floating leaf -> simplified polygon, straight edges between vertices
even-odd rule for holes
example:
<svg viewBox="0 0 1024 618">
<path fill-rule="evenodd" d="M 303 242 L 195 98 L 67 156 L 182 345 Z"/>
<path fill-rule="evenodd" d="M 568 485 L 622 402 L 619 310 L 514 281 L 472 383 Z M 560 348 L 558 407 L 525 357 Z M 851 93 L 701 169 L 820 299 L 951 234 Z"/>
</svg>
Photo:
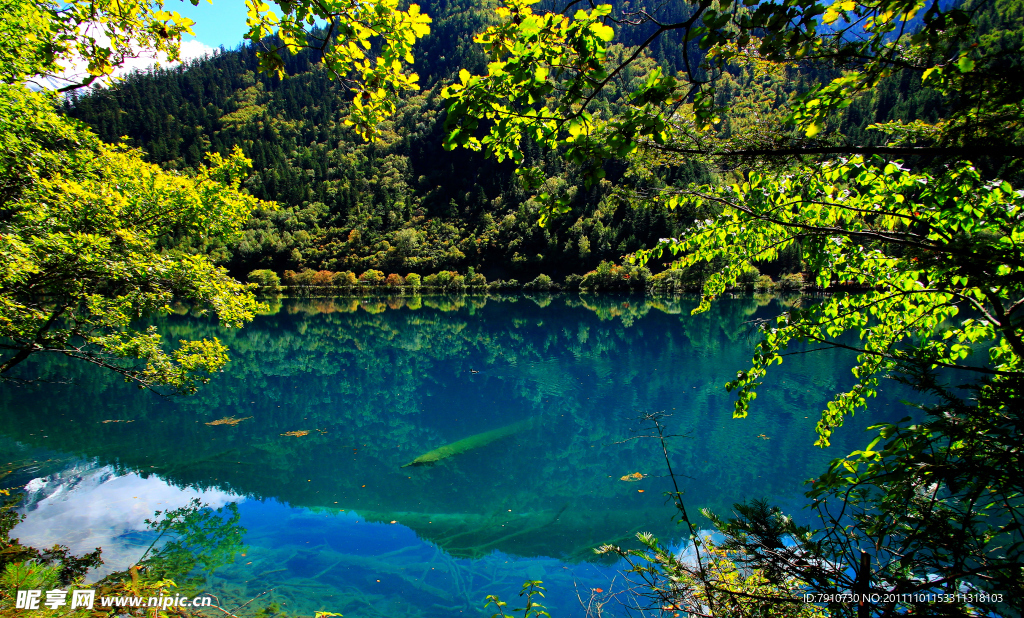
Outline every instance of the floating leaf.
<svg viewBox="0 0 1024 618">
<path fill-rule="evenodd" d="M 294 430 L 296 431 L 291 431 L 280 434 L 280 435 L 285 436 L 301 437 L 309 434 L 310 432 L 307 430 Z"/>
<path fill-rule="evenodd" d="M 239 418 L 231 417 L 225 417 L 210 422 L 204 423 L 209 426 L 228 425 L 232 426 L 237 425 L 241 422 L 250 419 L 254 417 L 250 416 L 248 417 Z"/>
</svg>

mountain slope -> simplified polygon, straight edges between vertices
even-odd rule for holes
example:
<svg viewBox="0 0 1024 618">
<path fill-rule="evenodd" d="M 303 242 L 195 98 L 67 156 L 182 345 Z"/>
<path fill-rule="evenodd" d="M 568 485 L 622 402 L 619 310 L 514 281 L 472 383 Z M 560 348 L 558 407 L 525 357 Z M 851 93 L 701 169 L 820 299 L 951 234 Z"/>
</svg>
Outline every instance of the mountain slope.
<svg viewBox="0 0 1024 618">
<path fill-rule="evenodd" d="M 487 61 L 471 36 L 487 25 L 490 2 L 477 4 L 464 0 L 435 0 L 422 7 L 433 17 L 432 32 L 421 44 L 416 64 L 424 90 L 407 98 L 379 143 L 365 144 L 340 121 L 351 95 L 317 66 L 313 51 L 287 58 L 287 79 L 260 74 L 254 48 L 248 45 L 179 67 L 132 75 L 114 89 L 95 91 L 67 101 L 67 113 L 88 123 L 106 142 L 122 139 L 144 150 L 152 161 L 169 168 L 198 167 L 208 151 L 227 152 L 237 144 L 254 163 L 254 173 L 245 185 L 256 197 L 277 202 L 280 210 L 256 213 L 241 241 L 231 246 L 193 248 L 213 252 L 239 278 L 254 269 L 315 269 L 425 273 L 472 267 L 490 277 L 529 279 L 541 272 L 559 276 L 593 269 L 601 260 L 615 260 L 662 237 L 678 235 L 692 218 L 612 195 L 612 184 L 626 172 L 626 164 L 606 164 L 607 180 L 589 190 L 559 158 L 528 148 L 526 164 L 539 166 L 550 178 L 541 190 L 568 197 L 573 209 L 544 228 L 536 226 L 541 206 L 516 184 L 512 166 L 466 150 L 446 151 L 441 147 L 444 103 L 439 90 L 462 68 L 479 73 Z M 913 83 L 893 81 L 876 100 L 859 102 L 849 111 L 844 131 L 861 132 L 866 124 L 894 114 L 913 118 L 923 104 L 914 101 Z M 655 183 L 679 184 L 711 177 L 704 164 L 695 163 L 678 168 L 656 170 Z M 666 37 L 650 50 L 653 59 L 673 68 L 680 63 L 683 45 Z M 768 84 L 762 106 L 802 88 L 808 78 L 793 71 L 792 82 Z M 737 75 L 728 96 L 740 97 L 757 87 L 752 76 Z M 619 37 L 628 44 L 644 34 L 631 30 Z"/>
</svg>

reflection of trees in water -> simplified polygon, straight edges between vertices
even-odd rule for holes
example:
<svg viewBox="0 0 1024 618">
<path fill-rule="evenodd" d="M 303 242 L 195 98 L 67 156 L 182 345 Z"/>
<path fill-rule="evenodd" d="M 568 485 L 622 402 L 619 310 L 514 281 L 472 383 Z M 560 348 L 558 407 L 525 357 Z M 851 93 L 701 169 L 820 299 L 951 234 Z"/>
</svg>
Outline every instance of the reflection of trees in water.
<svg viewBox="0 0 1024 618">
<path fill-rule="evenodd" d="M 221 508 L 213 509 L 196 497 L 188 505 L 168 511 L 154 513 L 154 518 L 145 520 L 156 535 L 137 564 L 143 568 L 141 572 L 146 580 L 155 581 L 170 579 L 176 583 L 180 594 L 194 595 L 201 590 L 210 575 L 222 567 L 233 562 L 239 554 L 244 554 L 242 539 L 246 530 L 239 525 L 240 517 L 236 503 L 230 503 Z"/>
<path fill-rule="evenodd" d="M 791 357 L 773 388 L 763 389 L 761 414 L 732 422 L 730 398 L 720 386 L 748 361 L 744 320 L 771 315 L 773 309 L 750 297 L 716 303 L 708 313 L 691 317 L 692 299 L 648 301 L 634 297 L 492 297 L 423 297 L 398 302 L 390 298 L 294 299 L 240 331 L 225 331 L 202 319 L 172 316 L 159 324 L 170 340 L 216 335 L 230 347 L 232 360 L 224 374 L 195 396 L 170 402 L 128 389 L 111 378 L 54 358 L 35 365 L 43 376 L 70 375 L 77 385 L 2 392 L 2 431 L 21 440 L 41 442 L 38 429 L 46 427 L 46 444 L 198 488 L 215 486 L 246 495 L 277 498 L 295 505 L 371 510 L 390 520 L 402 512 L 424 536 L 447 543 L 468 555 L 491 548 L 540 552 L 535 540 L 570 555 L 642 525 L 665 521 L 660 454 L 640 439 L 621 444 L 638 412 L 663 409 L 675 413 L 676 432 L 690 435 L 671 444 L 694 504 L 723 508 L 754 490 L 766 494 L 799 491 L 791 479 L 807 477 L 833 454 L 809 449 L 821 393 L 812 385 L 833 380 L 839 356 Z M 399 470 L 399 466 L 438 446 L 536 415 L 539 428 L 445 460 L 430 468 Z M 420 521 L 415 513 L 462 519 L 446 530 Z M 636 470 L 652 476 L 639 483 L 623 483 L 617 479 Z M 226 417 L 253 417 L 236 425 L 209 426 L 205 424 Z M 486 523 L 494 511 L 514 514 L 501 523 Z M 473 524 L 479 532 L 459 537 Z M 536 521 L 552 522 L 536 532 Z"/>
</svg>

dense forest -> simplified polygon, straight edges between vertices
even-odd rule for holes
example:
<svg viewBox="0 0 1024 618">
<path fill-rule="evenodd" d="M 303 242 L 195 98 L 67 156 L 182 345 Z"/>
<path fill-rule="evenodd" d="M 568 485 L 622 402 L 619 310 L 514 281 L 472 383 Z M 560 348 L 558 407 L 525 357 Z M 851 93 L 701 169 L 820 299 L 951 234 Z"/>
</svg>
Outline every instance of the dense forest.
<svg viewBox="0 0 1024 618">
<path fill-rule="evenodd" d="M 227 154 L 237 145 L 253 162 L 254 172 L 243 184 L 256 198 L 276 202 L 277 208 L 257 211 L 237 242 L 194 248 L 212 252 L 240 280 L 253 270 L 307 272 L 306 286 L 317 271 L 429 274 L 447 270 L 527 283 L 543 272 L 560 284 L 567 276 L 588 273 L 605 261 L 603 275 L 626 254 L 655 244 L 659 238 L 677 236 L 693 222 L 692 213 L 682 209 L 671 211 L 647 200 L 633 198 L 622 186 L 642 191 L 707 181 L 730 172 L 700 160 L 660 165 L 640 172 L 625 162 L 605 162 L 606 179 L 587 188 L 578 168 L 556 154 L 525 144 L 523 165 L 541 168 L 548 179 L 535 191 L 527 190 L 514 173 L 514 166 L 466 149 L 443 149 L 445 102 L 440 93 L 461 68 L 478 72 L 487 62 L 471 37 L 488 23 L 488 4 L 434 0 L 421 7 L 433 18 L 432 30 L 418 50 L 414 67 L 420 76 L 421 90 L 405 99 L 377 142 L 367 143 L 341 121 L 352 95 L 318 64 L 318 53 L 310 50 L 286 57 L 286 79 L 260 72 L 256 46 L 246 45 L 177 67 L 133 74 L 115 87 L 93 90 L 67 99 L 64 111 L 88 124 L 106 142 L 124 142 L 144 150 L 149 160 L 167 169 L 197 168 L 209 151 Z M 942 113 L 939 97 L 909 71 L 886 78 L 870 96 L 862 96 L 842 113 L 841 132 L 862 143 L 885 138 L 865 129 L 870 124 L 893 119 L 935 121 Z M 831 75 L 814 69 L 793 67 L 772 78 L 740 67 L 723 77 L 717 98 L 738 111 L 718 129 L 723 139 L 747 129 L 743 118 L 768 113 Z M 641 86 L 655 67 L 681 71 L 686 51 L 679 37 L 662 36 L 646 51 L 649 57 L 622 74 L 606 101 Z M 756 268 L 776 279 L 802 269 L 794 250 Z M 535 195 L 541 192 L 563 198 L 570 208 L 541 227 L 537 220 L 545 207 Z M 644 29 L 623 29 L 610 54 L 622 57 L 649 34 Z M 643 287 L 647 271 L 631 278 L 602 276 L 594 287 Z M 667 20 L 686 7 L 663 8 Z M 579 287 L 580 278 L 571 276 L 568 287 Z M 699 274 L 685 283 L 699 286 Z M 656 273 L 664 267 L 652 262 L 650 269 Z"/>
</svg>

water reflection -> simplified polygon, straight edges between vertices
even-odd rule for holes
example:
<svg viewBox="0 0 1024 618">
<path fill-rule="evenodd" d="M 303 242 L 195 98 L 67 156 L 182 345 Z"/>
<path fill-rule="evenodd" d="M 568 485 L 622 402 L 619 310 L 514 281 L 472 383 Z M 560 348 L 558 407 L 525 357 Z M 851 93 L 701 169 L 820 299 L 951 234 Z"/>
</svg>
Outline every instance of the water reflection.
<svg viewBox="0 0 1024 618">
<path fill-rule="evenodd" d="M 310 598 L 401 614 L 395 604 L 429 608 L 457 598 L 461 607 L 479 606 L 478 592 L 512 594 L 529 570 L 546 578 L 594 568 L 592 548 L 604 542 L 627 542 L 640 529 L 668 538 L 676 534 L 663 493 L 670 489 L 660 448 L 645 439 L 632 440 L 640 413 L 665 410 L 670 433 L 688 435 L 669 443 L 673 466 L 683 476 L 688 507 L 723 511 L 744 498 L 765 496 L 798 511 L 804 486 L 832 458 L 865 445 L 861 431 L 841 431 L 827 452 L 813 447 L 815 421 L 828 393 L 848 382 L 851 358 L 839 350 L 792 356 L 766 384 L 749 419 L 732 420 L 732 401 L 721 385 L 748 366 L 751 346 L 749 320 L 774 316 L 783 301 L 766 297 L 726 299 L 701 316 L 689 316 L 695 300 L 546 296 L 282 300 L 242 331 L 225 331 L 185 311 L 157 324 L 171 339 L 217 336 L 230 346 L 232 360 L 225 372 L 193 398 L 167 400 L 128 388 L 113 376 L 54 357 L 25 368 L 44 378 L 72 378 L 72 383 L 0 391 L 0 433 L 28 445 L 72 453 L 132 477 L 116 496 L 139 495 L 130 483 L 153 482 L 187 491 L 248 498 L 238 506 L 254 553 L 216 571 L 226 595 L 239 599 L 269 588 L 293 590 L 290 603 L 299 603 L 303 588 Z M 892 398 L 872 402 L 874 418 L 897 418 L 905 412 Z M 401 467 L 446 445 L 454 450 L 430 465 Z"/>
<path fill-rule="evenodd" d="M 475 612 L 489 593 L 513 597 L 524 579 L 542 579 L 548 582 L 552 607 L 565 616 L 577 615 L 576 590 L 606 585 L 616 574 L 614 569 L 592 565 L 568 565 L 556 558 L 524 558 L 493 551 L 477 560 L 457 559 L 396 521 L 378 523 L 350 510 L 293 508 L 274 500 L 260 502 L 213 490 L 199 491 L 174 487 L 154 477 L 144 479 L 133 473 L 119 475 L 110 468 L 77 461 L 58 473 L 33 479 L 27 485 L 23 510 L 28 516 L 12 533 L 33 547 L 65 543 L 77 554 L 103 546 L 104 566 L 90 573 L 89 582 L 140 563 L 148 566 L 141 577 L 149 582 L 172 576 L 177 583 L 175 594 L 213 593 L 218 603 L 232 613 L 242 605 L 250 616 L 269 607 L 293 615 L 310 615 L 319 610 L 341 611 L 350 616 L 417 616 Z"/>
<path fill-rule="evenodd" d="M 99 466 L 86 462 L 76 462 L 60 472 L 44 477 L 37 477 L 27 483 L 21 509 L 28 517 L 12 531 L 12 536 L 33 547 L 50 547 L 58 544 L 68 546 L 73 554 L 81 555 L 102 547 L 104 564 L 88 574 L 88 582 L 96 581 L 110 573 L 126 570 L 141 560 L 147 549 L 155 539 L 147 520 L 157 517 L 156 513 L 186 507 L 196 499 L 215 509 L 238 500 L 238 496 L 217 490 L 202 491 L 175 487 L 156 477 L 144 478 L 134 473 L 120 475 L 110 466 Z"/>
</svg>

